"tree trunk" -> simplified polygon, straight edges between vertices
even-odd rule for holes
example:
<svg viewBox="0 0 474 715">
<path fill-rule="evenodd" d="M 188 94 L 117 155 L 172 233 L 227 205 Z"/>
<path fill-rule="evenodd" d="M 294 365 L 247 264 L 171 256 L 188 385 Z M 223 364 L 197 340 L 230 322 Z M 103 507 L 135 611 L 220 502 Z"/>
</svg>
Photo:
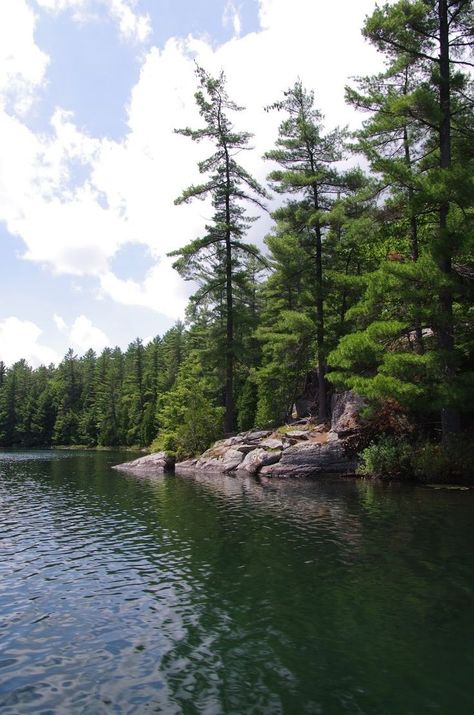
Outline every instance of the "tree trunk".
<svg viewBox="0 0 474 715">
<path fill-rule="evenodd" d="M 441 117 L 439 130 L 440 168 L 448 170 L 451 166 L 451 129 L 450 84 L 449 32 L 447 0 L 439 0 L 438 4 L 440 48 L 439 63 L 440 74 L 439 89 Z M 455 375 L 454 337 L 453 320 L 453 300 L 451 288 L 447 285 L 440 290 L 439 301 L 440 314 L 438 329 L 438 345 L 442 355 L 444 371 L 444 377 L 448 384 L 453 382 Z M 448 225 L 449 203 L 445 201 L 439 205 L 439 238 L 436 253 L 436 258 L 441 272 L 449 279 L 452 273 L 452 248 L 450 240 Z M 444 407 L 441 411 L 441 421 L 443 441 L 449 440 L 451 435 L 459 431 L 460 427 L 460 418 L 458 410 L 451 407 Z"/>
<path fill-rule="evenodd" d="M 413 204 L 414 198 L 414 190 L 411 184 L 408 187 L 408 204 L 410 228 L 410 236 L 411 256 L 413 261 L 416 262 L 419 256 L 418 237 L 418 229 L 417 218 L 415 213 Z M 424 354 L 424 349 L 421 321 L 419 316 L 415 316 L 415 351 L 419 354 Z M 411 168 L 411 162 L 410 147 L 407 126 L 403 126 L 403 136 L 405 157 L 405 161 L 408 167 Z M 408 91 L 407 85 L 405 85 L 405 92 Z"/>
<path fill-rule="evenodd" d="M 315 259 L 316 299 L 316 338 L 318 362 L 318 420 L 325 423 L 327 419 L 327 404 L 326 369 L 324 322 L 323 274 L 322 271 L 322 234 L 320 221 L 317 219 L 315 227 L 316 248 Z M 318 184 L 315 181 L 312 185 L 314 210 L 319 211 Z M 314 175 L 315 171 L 314 155 L 308 150 L 311 171 Z"/>
<path fill-rule="evenodd" d="M 233 299 L 232 266 L 231 225 L 230 192 L 230 182 L 229 157 L 226 144 L 224 146 L 226 161 L 226 189 L 225 208 L 226 226 L 225 233 L 226 275 L 226 353 L 225 376 L 225 404 L 224 427 L 225 433 L 233 432 L 235 419 L 234 412 L 234 326 Z"/>
<path fill-rule="evenodd" d="M 224 428 L 226 433 L 232 432 L 234 428 L 234 410 L 233 387 L 234 361 L 234 332 L 233 309 L 232 280 L 232 256 L 230 240 L 230 233 L 228 230 L 226 238 L 226 353 L 225 386 L 225 407 Z"/>
<path fill-rule="evenodd" d="M 322 241 L 321 228 L 318 220 L 316 227 L 316 286 L 317 290 L 316 305 L 316 310 L 317 328 L 316 335 L 318 358 L 318 418 L 320 422 L 325 422 L 327 418 L 327 407 L 326 370 L 326 366 L 324 324 L 324 310 L 323 289 L 322 266 Z"/>
</svg>

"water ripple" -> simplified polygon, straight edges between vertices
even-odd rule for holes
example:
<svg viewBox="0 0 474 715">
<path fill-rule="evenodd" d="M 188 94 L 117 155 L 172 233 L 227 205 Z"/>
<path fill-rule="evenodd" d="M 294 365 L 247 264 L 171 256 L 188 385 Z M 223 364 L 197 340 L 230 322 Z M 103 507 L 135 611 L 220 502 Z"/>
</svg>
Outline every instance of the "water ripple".
<svg viewBox="0 0 474 715">
<path fill-rule="evenodd" d="M 328 481 L 312 484 L 301 482 L 257 483 L 254 479 L 195 477 L 138 480 L 112 472 L 113 455 L 44 453 L 0 455 L 0 709 L 3 715 L 27 713 L 193 713 L 415 713 L 452 711 L 467 712 L 471 683 L 472 651 L 467 635 L 472 622 L 473 557 L 460 547 L 472 541 L 471 494 L 443 494 L 395 487 L 389 490 L 355 482 Z M 436 652 L 456 663 L 456 674 L 442 678 Z"/>
</svg>

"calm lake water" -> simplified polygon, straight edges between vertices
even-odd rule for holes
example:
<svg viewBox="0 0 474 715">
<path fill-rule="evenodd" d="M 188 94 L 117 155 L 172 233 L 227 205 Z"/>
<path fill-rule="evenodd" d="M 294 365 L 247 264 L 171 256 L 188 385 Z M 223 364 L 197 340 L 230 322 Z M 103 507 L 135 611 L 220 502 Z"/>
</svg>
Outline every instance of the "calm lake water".
<svg viewBox="0 0 474 715">
<path fill-rule="evenodd" d="M 418 715 L 429 713 L 461 715 L 474 713 L 474 491 L 452 491 L 334 479 L 310 483 L 297 481 L 260 484 L 251 479 L 228 477 L 177 477 L 137 478 L 113 472 L 109 466 L 132 456 L 114 453 L 33 452 L 0 454 L 0 711 L 3 715 L 65 713 L 90 715 L 116 713 L 252 714 L 275 713 Z"/>
</svg>

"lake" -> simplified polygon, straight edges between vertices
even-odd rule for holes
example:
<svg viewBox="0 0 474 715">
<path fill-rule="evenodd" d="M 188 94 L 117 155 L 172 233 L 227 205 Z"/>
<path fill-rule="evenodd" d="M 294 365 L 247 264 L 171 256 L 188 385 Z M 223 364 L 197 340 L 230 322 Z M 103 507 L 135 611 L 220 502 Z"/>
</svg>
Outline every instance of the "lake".
<svg viewBox="0 0 474 715">
<path fill-rule="evenodd" d="M 0 454 L 0 711 L 3 715 L 64 713 L 89 715 L 143 713 L 235 715 L 283 713 L 413 715 L 432 713 L 462 715 L 474 712 L 474 491 L 459 491 L 346 479 L 258 482 L 251 478 L 204 476 L 138 478 L 113 471 L 110 467 L 134 455 L 106 452 L 39 451 Z"/>
</svg>

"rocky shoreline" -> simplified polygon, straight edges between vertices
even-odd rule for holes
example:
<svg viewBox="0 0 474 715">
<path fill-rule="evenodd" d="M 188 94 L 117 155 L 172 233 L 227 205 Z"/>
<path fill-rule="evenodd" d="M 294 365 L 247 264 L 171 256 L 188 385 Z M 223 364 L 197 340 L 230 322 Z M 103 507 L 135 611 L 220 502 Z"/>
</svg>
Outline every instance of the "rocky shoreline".
<svg viewBox="0 0 474 715">
<path fill-rule="evenodd" d="M 337 396 L 333 402 L 331 425 L 316 425 L 309 418 L 271 430 L 251 430 L 220 440 L 198 457 L 175 463 L 163 452 L 148 455 L 113 468 L 138 474 L 157 474 L 172 471 L 177 473 L 204 472 L 220 474 L 241 473 L 271 477 L 310 477 L 325 474 L 353 475 L 357 466 L 357 459 L 351 447 L 352 438 L 361 427 L 359 414 L 362 404 L 358 396 L 348 392 Z"/>
<path fill-rule="evenodd" d="M 175 464 L 175 472 L 202 471 L 224 473 L 243 472 L 268 476 L 311 476 L 322 473 L 354 474 L 356 462 L 348 453 L 346 440 L 338 437 L 337 433 L 316 428 L 309 424 L 299 425 L 297 430 L 291 426 L 274 431 L 263 431 L 243 433 L 218 442 L 199 457 Z"/>
</svg>

